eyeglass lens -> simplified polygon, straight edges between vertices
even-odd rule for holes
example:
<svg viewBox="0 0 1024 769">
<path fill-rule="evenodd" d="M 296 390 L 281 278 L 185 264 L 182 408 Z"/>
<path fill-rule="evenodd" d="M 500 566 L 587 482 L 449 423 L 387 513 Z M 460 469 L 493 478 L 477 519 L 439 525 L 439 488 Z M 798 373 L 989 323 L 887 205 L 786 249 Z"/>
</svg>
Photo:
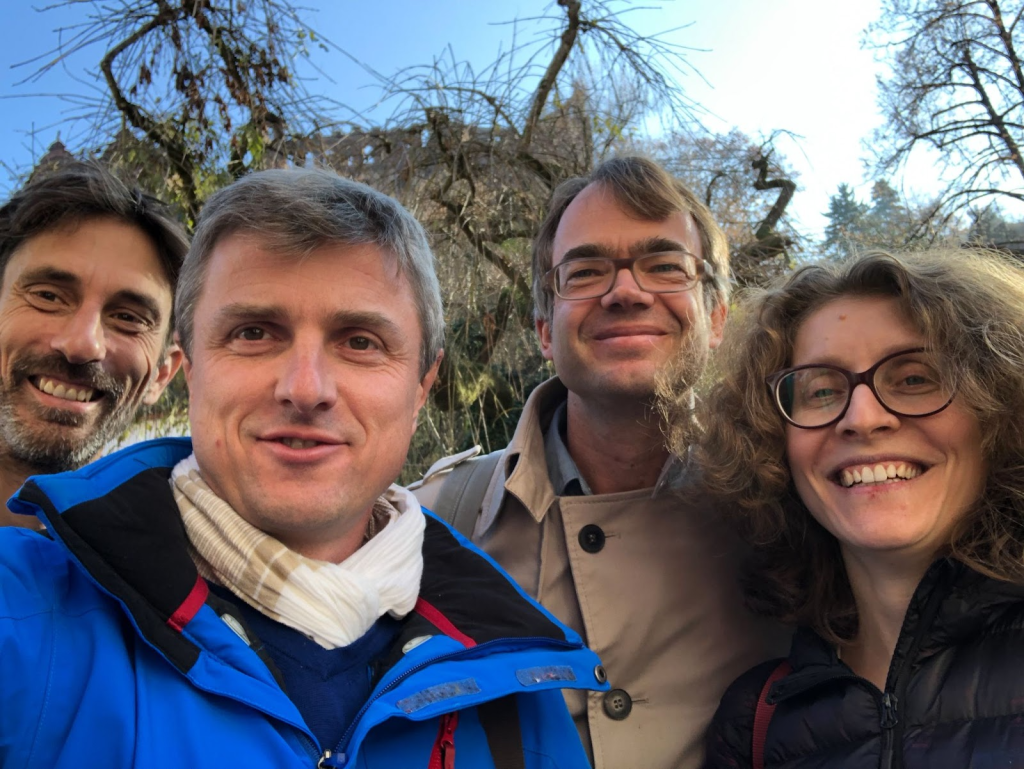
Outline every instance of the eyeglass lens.
<svg viewBox="0 0 1024 769">
<path fill-rule="evenodd" d="M 656 293 L 682 291 L 693 287 L 699 279 L 699 275 L 696 257 L 683 251 L 646 254 L 632 262 L 632 272 L 639 287 L 643 290 Z M 555 286 L 557 295 L 566 299 L 577 299 L 598 297 L 608 292 L 614 284 L 617 271 L 627 260 L 615 260 L 608 258 L 582 258 L 559 263 L 555 269 Z"/>
<path fill-rule="evenodd" d="M 882 363 L 874 372 L 873 389 L 880 402 L 891 412 L 901 416 L 923 416 L 942 409 L 952 399 L 949 390 L 944 386 L 933 358 L 927 352 L 914 352 L 897 356 Z M 835 420 L 847 407 L 852 396 L 851 373 L 841 369 L 824 366 L 798 369 L 782 377 L 776 385 L 776 397 L 780 408 L 793 423 L 801 427 L 814 427 L 826 425 Z"/>
</svg>

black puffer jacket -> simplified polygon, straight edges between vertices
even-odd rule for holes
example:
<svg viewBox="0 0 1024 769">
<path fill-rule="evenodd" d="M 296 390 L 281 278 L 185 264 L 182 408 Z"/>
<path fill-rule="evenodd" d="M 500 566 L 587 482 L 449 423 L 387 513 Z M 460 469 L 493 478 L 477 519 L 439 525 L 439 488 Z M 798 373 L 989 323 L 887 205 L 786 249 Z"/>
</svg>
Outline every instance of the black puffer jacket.
<svg viewBox="0 0 1024 769">
<path fill-rule="evenodd" d="M 821 637 L 809 630 L 798 631 L 789 656 L 793 671 L 773 685 L 768 699 L 777 703 L 764 745 L 764 769 L 866 768 L 871 767 L 918 769 L 1024 769 L 1024 586 L 993 581 L 956 562 L 941 560 L 931 567 L 912 598 L 889 670 L 885 693 L 852 672 Z M 753 668 L 727 690 L 708 734 L 707 768 L 751 767 L 752 731 L 757 698 L 768 676 L 779 660 Z"/>
</svg>

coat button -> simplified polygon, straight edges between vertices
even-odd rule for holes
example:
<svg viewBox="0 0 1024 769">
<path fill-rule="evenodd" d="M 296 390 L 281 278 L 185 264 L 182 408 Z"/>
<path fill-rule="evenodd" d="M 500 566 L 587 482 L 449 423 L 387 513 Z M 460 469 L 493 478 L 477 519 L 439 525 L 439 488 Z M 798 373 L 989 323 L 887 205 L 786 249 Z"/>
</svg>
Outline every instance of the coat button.
<svg viewBox="0 0 1024 769">
<path fill-rule="evenodd" d="M 594 669 L 594 677 L 598 684 L 604 684 L 607 680 L 607 676 L 605 668 L 601 665 L 597 665 Z"/>
<path fill-rule="evenodd" d="M 607 716 L 614 720 L 623 720 L 630 714 L 632 707 L 632 701 L 630 696 L 624 689 L 614 689 L 605 693 L 603 697 L 603 707 Z"/>
<path fill-rule="evenodd" d="M 606 536 L 602 529 L 598 526 L 593 524 L 588 524 L 581 529 L 578 536 L 579 543 L 583 550 L 588 553 L 596 553 L 601 551 L 605 544 Z"/>
</svg>

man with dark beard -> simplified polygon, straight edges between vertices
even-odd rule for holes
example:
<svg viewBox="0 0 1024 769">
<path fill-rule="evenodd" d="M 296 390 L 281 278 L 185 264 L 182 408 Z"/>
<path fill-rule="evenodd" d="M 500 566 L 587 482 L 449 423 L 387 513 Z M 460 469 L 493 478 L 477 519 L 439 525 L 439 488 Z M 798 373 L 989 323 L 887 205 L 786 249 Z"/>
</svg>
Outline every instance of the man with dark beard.
<svg viewBox="0 0 1024 769">
<path fill-rule="evenodd" d="M 155 199 L 125 185 L 97 164 L 74 162 L 24 186 L 0 208 L 0 495 L 4 500 L 16 491 L 28 476 L 72 470 L 94 459 L 106 443 L 126 429 L 141 405 L 155 403 L 179 367 L 182 355 L 170 338 L 174 286 L 188 243 L 184 230 Z M 0 525 L 36 527 L 38 519 L 14 515 L 0 506 Z"/>
<path fill-rule="evenodd" d="M 424 506 L 451 520 L 496 559 L 531 595 L 580 634 L 605 663 L 610 692 L 565 692 L 585 746 L 596 768 L 692 769 L 701 765 L 704 733 L 723 691 L 737 673 L 779 650 L 780 634 L 768 632 L 744 609 L 737 582 L 740 547 L 701 498 L 687 472 L 670 459 L 655 402 L 656 381 L 669 368 L 680 391 L 673 394 L 686 400 L 720 339 L 727 312 L 729 273 L 727 242 L 709 211 L 689 189 L 644 157 L 622 157 L 605 162 L 588 177 L 569 180 L 556 190 L 532 252 L 536 328 L 544 357 L 553 363 L 557 376 L 539 386 L 528 399 L 511 443 L 502 453 L 460 464 L 465 454 L 438 461 L 415 492 Z"/>
</svg>

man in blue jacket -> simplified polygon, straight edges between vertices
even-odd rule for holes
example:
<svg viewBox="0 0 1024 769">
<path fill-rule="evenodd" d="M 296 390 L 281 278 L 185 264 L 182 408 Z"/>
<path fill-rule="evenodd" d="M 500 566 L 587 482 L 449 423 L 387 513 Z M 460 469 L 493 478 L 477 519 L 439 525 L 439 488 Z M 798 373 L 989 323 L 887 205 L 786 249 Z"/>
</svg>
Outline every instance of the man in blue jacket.
<svg viewBox="0 0 1024 769">
<path fill-rule="evenodd" d="M 522 593 L 488 558 L 423 510 L 409 493 L 393 486 L 442 355 L 443 319 L 433 259 L 422 227 L 392 199 L 326 172 L 275 170 L 244 178 L 209 199 L 180 277 L 174 311 L 190 394 L 191 439 L 168 439 L 135 446 L 78 471 L 31 479 L 10 503 L 17 512 L 37 514 L 51 535 L 0 529 L 0 767 L 208 767 L 497 768 L 586 767 L 586 759 L 559 689 L 603 687 L 604 671 L 578 637 Z"/>
</svg>

